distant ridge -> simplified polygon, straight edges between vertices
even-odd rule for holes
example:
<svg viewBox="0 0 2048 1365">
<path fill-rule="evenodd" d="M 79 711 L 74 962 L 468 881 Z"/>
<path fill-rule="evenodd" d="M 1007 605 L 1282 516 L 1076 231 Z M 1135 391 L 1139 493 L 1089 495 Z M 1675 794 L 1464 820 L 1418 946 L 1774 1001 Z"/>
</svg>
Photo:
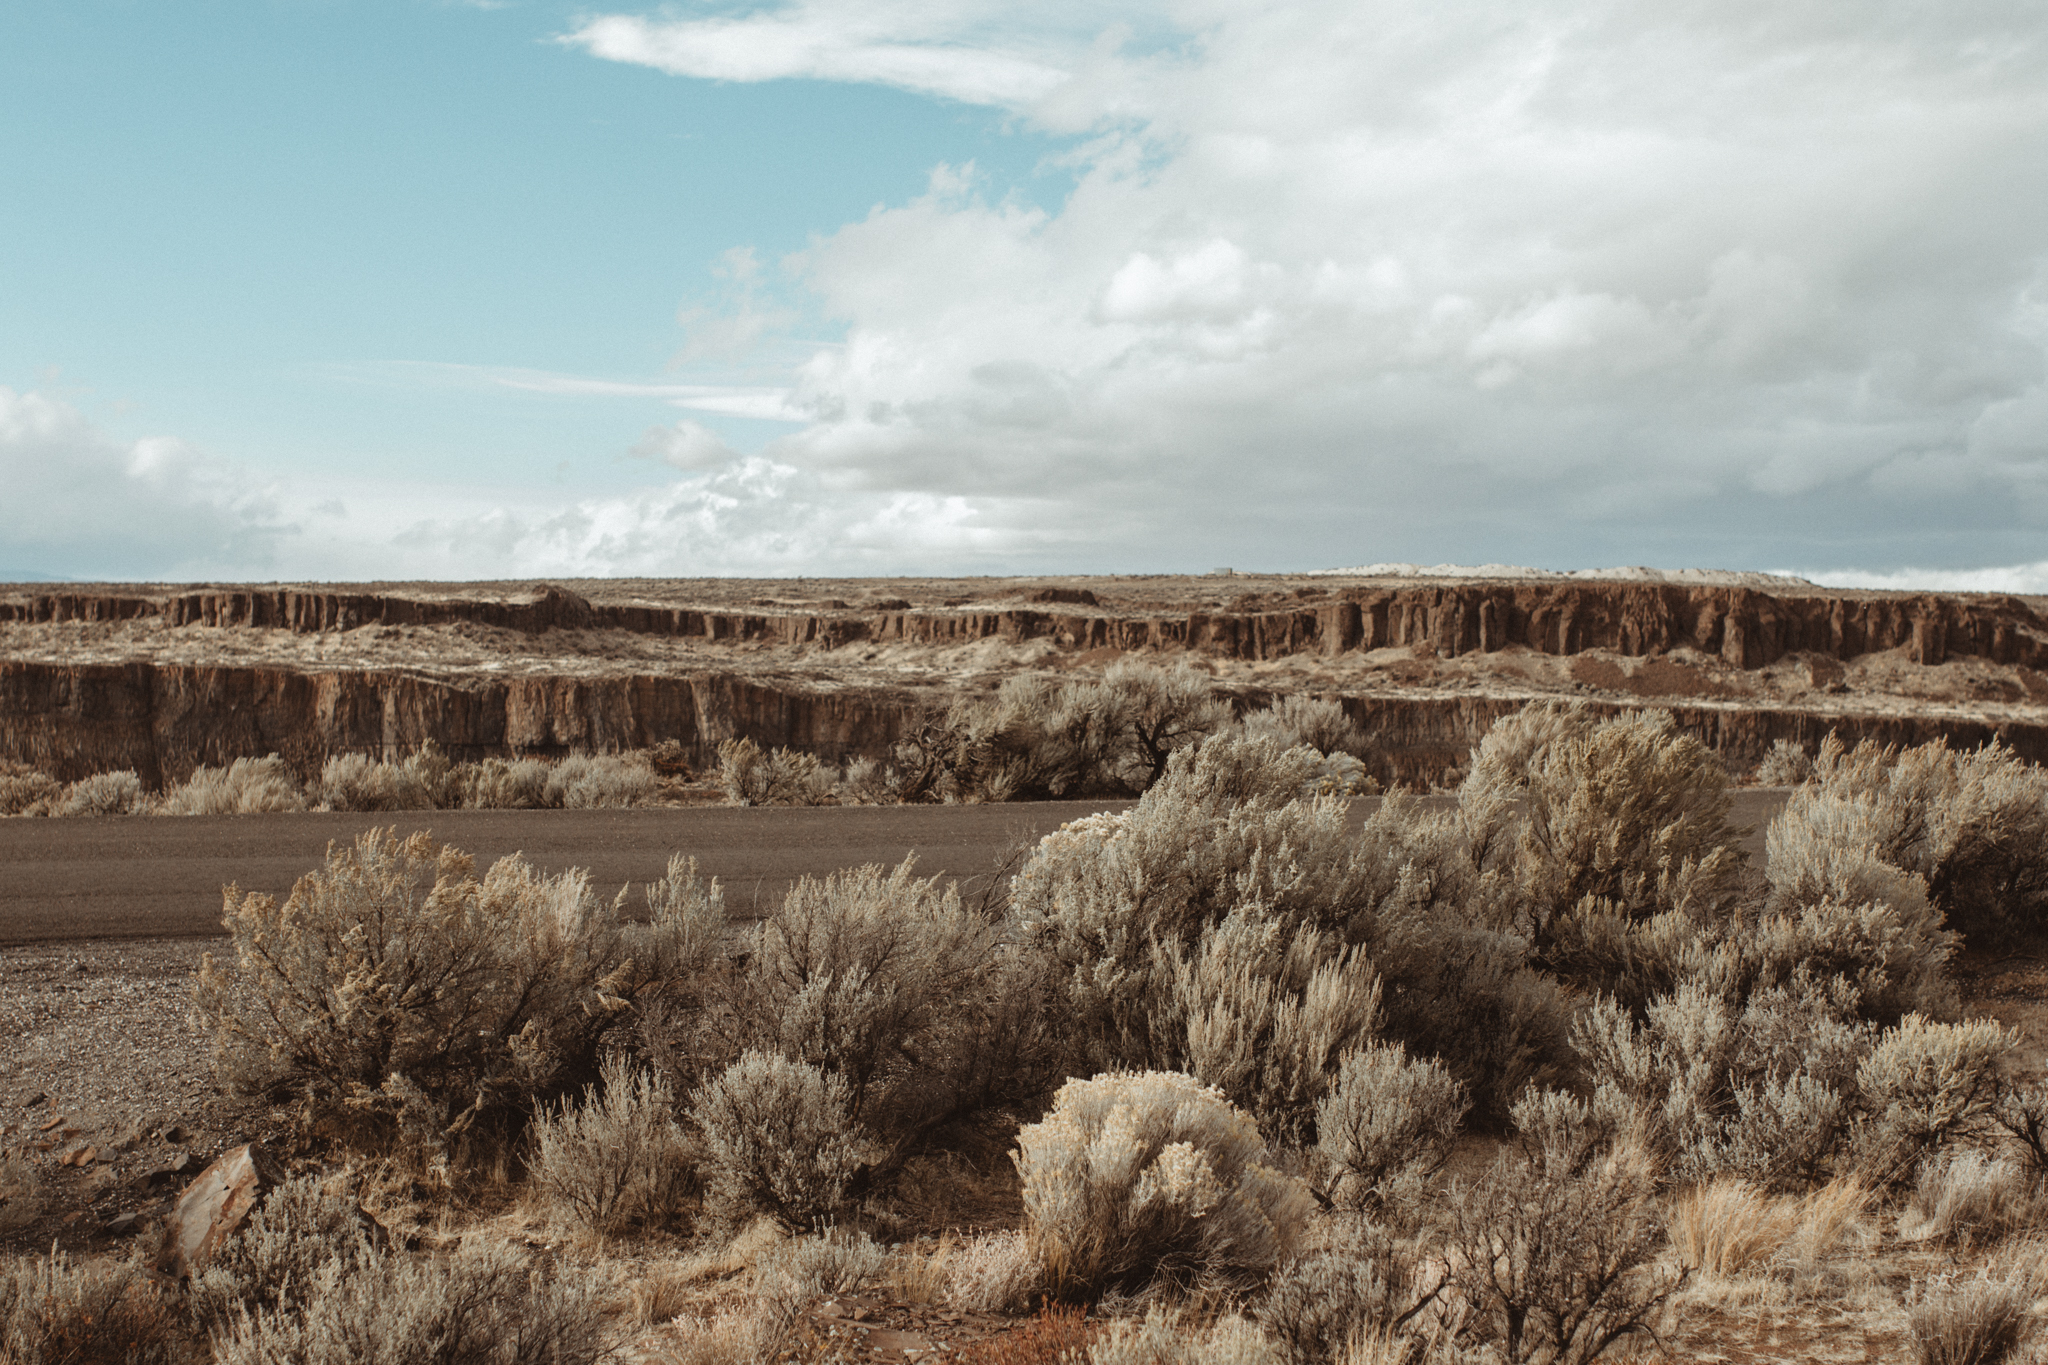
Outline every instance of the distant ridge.
<svg viewBox="0 0 2048 1365">
<path fill-rule="evenodd" d="M 1499 564 L 1472 566 L 1444 564 L 1425 566 L 1410 563 L 1390 562 L 1352 567 L 1305 571 L 1305 576 L 1394 578 L 1498 579 L 1521 580 L 1657 582 L 1709 587 L 1750 587 L 1762 589 L 1811 588 L 1816 585 L 1806 578 L 1757 572 L 1696 569 L 1665 570 L 1642 566 L 1558 571 Z"/>
<path fill-rule="evenodd" d="M 66 577 L 33 570 L 0 568 L 0 583 L 53 583 L 74 581 Z"/>
</svg>

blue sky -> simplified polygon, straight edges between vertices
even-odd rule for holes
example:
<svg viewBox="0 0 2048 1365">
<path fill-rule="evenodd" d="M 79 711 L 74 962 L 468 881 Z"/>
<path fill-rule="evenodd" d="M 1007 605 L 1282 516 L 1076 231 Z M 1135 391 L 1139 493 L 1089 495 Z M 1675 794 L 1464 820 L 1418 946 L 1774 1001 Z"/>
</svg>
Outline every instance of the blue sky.
<svg viewBox="0 0 2048 1365">
<path fill-rule="evenodd" d="M 15 0 L 0 31 L 0 529 L 0 575 L 190 579 L 1297 569 L 1390 560 L 1789 569 L 1841 581 L 2048 590 L 2048 22 L 2032 4 L 1722 0 L 1635 8 L 1549 0 L 1005 5 L 976 0 L 596 9 L 519 0 L 220 0 L 179 4 Z"/>
</svg>

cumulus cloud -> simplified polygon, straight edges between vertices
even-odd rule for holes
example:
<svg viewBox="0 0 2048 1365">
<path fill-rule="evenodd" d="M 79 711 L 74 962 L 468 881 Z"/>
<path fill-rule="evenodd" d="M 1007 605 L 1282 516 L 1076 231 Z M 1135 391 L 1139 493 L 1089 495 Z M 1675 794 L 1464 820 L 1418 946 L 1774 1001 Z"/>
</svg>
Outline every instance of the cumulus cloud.
<svg viewBox="0 0 2048 1365">
<path fill-rule="evenodd" d="M 2016 0 L 1841 7 L 1814 0 L 1602 7 L 1577 0 L 1395 0 L 1366 8 L 1336 0 L 1032 9 L 968 0 L 896 5 L 807 0 L 787 6 L 684 18 L 595 17 L 568 39 L 597 56 L 722 81 L 796 77 L 881 83 L 1002 108 L 1029 127 L 1070 138 L 1074 191 L 1056 209 L 1031 208 L 965 168 L 938 168 L 928 193 L 839 228 L 786 264 L 845 335 L 794 374 L 789 407 L 807 422 L 766 454 L 874 495 L 1046 500 L 1100 568 L 1113 558 L 1257 560 L 1276 566 L 1382 559 L 1903 566 L 2020 563 L 2048 524 L 2048 24 Z"/>
</svg>

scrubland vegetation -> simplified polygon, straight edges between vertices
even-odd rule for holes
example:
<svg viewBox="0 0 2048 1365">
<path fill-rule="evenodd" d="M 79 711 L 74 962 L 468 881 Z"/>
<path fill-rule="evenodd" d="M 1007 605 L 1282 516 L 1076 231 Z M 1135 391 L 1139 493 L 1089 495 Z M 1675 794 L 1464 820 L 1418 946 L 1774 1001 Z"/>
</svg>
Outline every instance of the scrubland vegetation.
<svg viewBox="0 0 2048 1365">
<path fill-rule="evenodd" d="M 1719 762 L 1657 711 L 1606 718 L 1546 704 L 1500 722 L 1476 750 L 1454 807 L 1389 796 L 1357 832 L 1330 788 L 1330 756 L 1355 738 L 1313 705 L 1230 723 L 1173 682 L 1115 677 L 1081 699 L 1008 689 L 985 709 L 935 725 L 876 784 L 904 797 L 967 774 L 984 794 L 1143 791 L 1127 812 L 1079 819 L 1037 843 L 999 904 L 973 906 L 908 862 L 802 882 L 763 923 L 728 924 L 720 888 L 682 857 L 634 902 L 508 859 L 486 870 L 423 836 L 364 835 L 278 900 L 228 891 L 232 952 L 204 967 L 195 999 L 215 1028 L 220 1079 L 288 1115 L 303 1170 L 188 1287 L 160 1285 L 131 1266 L 20 1258 L 0 1273 L 1 1360 L 596 1361 L 631 1334 L 643 1360 L 832 1360 L 812 1309 L 861 1291 L 1018 1319 L 968 1355 L 988 1362 L 1565 1362 L 1678 1359 L 1690 1324 L 1751 1305 L 1860 1304 L 1921 1362 L 1999 1362 L 2032 1349 L 2048 1254 L 2033 1232 L 2048 1201 L 2048 1086 L 2016 1065 L 2014 1034 L 1963 1012 L 1954 958 L 2037 949 L 2048 926 L 2048 776 L 2001 751 L 1822 749 L 1769 834 L 1763 868 L 1744 864 Z M 754 750 L 729 761 L 760 776 L 747 799 L 816 782 L 803 762 Z M 550 1229 L 549 1256 L 522 1257 L 507 1227 Z M 432 1246 L 405 1250 L 406 1211 L 433 1226 Z"/>
</svg>

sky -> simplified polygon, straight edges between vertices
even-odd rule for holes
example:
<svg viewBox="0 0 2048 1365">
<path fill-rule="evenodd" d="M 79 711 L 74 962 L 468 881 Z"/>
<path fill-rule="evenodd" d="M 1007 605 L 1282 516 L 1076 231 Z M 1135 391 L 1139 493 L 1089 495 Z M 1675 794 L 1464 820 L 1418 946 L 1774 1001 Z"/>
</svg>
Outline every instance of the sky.
<svg viewBox="0 0 2048 1365">
<path fill-rule="evenodd" d="M 873 0 L 620 8 L 512 0 L 10 0 L 0 42 L 0 579 L 283 580 L 1287 571 L 1386 561 L 1773 570 L 1844 585 L 2048 591 L 2048 15 L 2035 0 L 1636 0 L 1296 0 L 1292 3 Z"/>
</svg>

